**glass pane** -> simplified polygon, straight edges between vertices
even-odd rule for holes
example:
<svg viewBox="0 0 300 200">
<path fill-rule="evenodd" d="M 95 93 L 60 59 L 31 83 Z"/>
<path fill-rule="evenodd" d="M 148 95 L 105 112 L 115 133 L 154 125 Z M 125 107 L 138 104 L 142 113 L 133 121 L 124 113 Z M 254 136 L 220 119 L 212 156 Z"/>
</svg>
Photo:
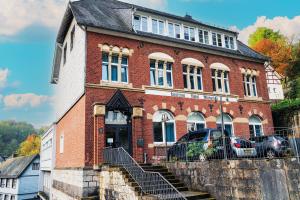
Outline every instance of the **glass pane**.
<svg viewBox="0 0 300 200">
<path fill-rule="evenodd" d="M 153 122 L 153 126 L 154 138 L 154 142 L 163 142 L 162 123 L 160 122 Z"/>
<path fill-rule="evenodd" d="M 154 68 L 153 70 L 152 68 L 150 71 L 150 77 L 151 85 L 156 85 L 155 72 Z"/>
<path fill-rule="evenodd" d="M 165 69 L 171 71 L 172 69 L 172 63 L 167 63 L 167 68 Z"/>
<path fill-rule="evenodd" d="M 191 88 L 189 89 L 195 89 L 194 80 L 194 75 L 190 75 L 190 86 Z"/>
<path fill-rule="evenodd" d="M 202 85 L 201 76 L 197 76 L 197 80 L 198 88 L 196 89 L 201 90 L 202 90 Z"/>
<path fill-rule="evenodd" d="M 184 38 L 185 40 L 189 40 L 190 36 L 189 38 L 189 28 L 188 27 L 184 27 Z"/>
<path fill-rule="evenodd" d="M 158 73 L 158 85 L 159 85 L 163 86 L 164 84 L 163 70 L 159 70 Z"/>
<path fill-rule="evenodd" d="M 226 124 L 225 123 L 225 127 L 224 125 L 226 131 L 228 132 L 231 137 L 232 135 L 232 125 Z"/>
<path fill-rule="evenodd" d="M 201 30 L 199 30 L 199 41 L 200 43 L 204 43 L 204 38 L 203 31 Z"/>
<path fill-rule="evenodd" d="M 219 79 L 217 80 L 218 86 L 218 90 L 222 92 L 223 91 L 222 88 L 222 83 L 221 79 Z"/>
<path fill-rule="evenodd" d="M 229 93 L 229 84 L 228 80 L 224 80 L 225 90 L 226 93 Z"/>
<path fill-rule="evenodd" d="M 183 72 L 186 73 L 187 71 L 187 65 L 183 65 Z"/>
<path fill-rule="evenodd" d="M 156 34 L 158 34 L 158 24 L 157 20 L 154 20 L 153 18 L 152 23 L 152 32 Z"/>
<path fill-rule="evenodd" d="M 147 17 L 142 17 L 142 31 L 146 31 L 144 32 L 148 31 L 148 26 Z"/>
<path fill-rule="evenodd" d="M 204 31 L 204 34 L 205 44 L 209 44 L 209 36 L 207 31 Z"/>
<path fill-rule="evenodd" d="M 175 25 L 175 34 L 176 38 L 180 38 L 180 26 L 179 25 Z"/>
<path fill-rule="evenodd" d="M 150 68 L 156 69 L 155 68 L 155 60 L 151 60 L 150 63 Z"/>
<path fill-rule="evenodd" d="M 160 61 L 158 63 L 158 69 L 163 69 L 164 67 L 164 62 Z"/>
<path fill-rule="evenodd" d="M 188 88 L 187 83 L 187 75 L 184 74 L 183 76 L 184 84 L 184 88 L 188 89 L 186 88 Z"/>
<path fill-rule="evenodd" d="M 187 126 L 188 131 L 195 131 L 195 123 L 193 122 L 189 122 L 188 121 Z"/>
<path fill-rule="evenodd" d="M 174 25 L 171 23 L 169 23 L 168 26 L 169 35 L 170 37 L 174 37 Z"/>
<path fill-rule="evenodd" d="M 126 57 L 122 57 L 122 65 L 128 65 L 128 58 Z"/>
<path fill-rule="evenodd" d="M 257 85 L 253 84 L 253 96 L 257 96 L 256 86 Z"/>
<path fill-rule="evenodd" d="M 162 35 L 164 34 L 164 22 L 163 21 L 159 21 L 159 34 Z"/>
<path fill-rule="evenodd" d="M 117 65 L 112 65 L 111 68 L 111 80 L 114 81 L 118 81 L 118 69 Z"/>
<path fill-rule="evenodd" d="M 216 87 L 215 78 L 212 78 L 213 87 L 213 91 L 217 92 L 216 91 Z"/>
<path fill-rule="evenodd" d="M 191 41 L 195 41 L 195 32 L 194 28 L 190 28 L 190 36 L 191 40 L 190 38 Z"/>
<path fill-rule="evenodd" d="M 166 141 L 169 142 L 175 142 L 174 126 L 174 123 L 166 123 Z"/>
<path fill-rule="evenodd" d="M 250 137 L 254 137 L 255 136 L 254 131 L 254 126 L 253 125 L 249 125 L 250 135 Z"/>
<path fill-rule="evenodd" d="M 213 45 L 216 46 L 217 44 L 217 42 L 216 33 L 212 33 L 212 35 Z"/>
<path fill-rule="evenodd" d="M 134 16 L 134 27 L 136 30 L 140 30 L 140 16 Z"/>
<path fill-rule="evenodd" d="M 102 56 L 102 62 L 108 62 L 108 54 L 107 53 L 103 53 Z"/>
<path fill-rule="evenodd" d="M 108 80 L 108 65 L 107 64 L 103 64 L 102 67 L 102 80 Z"/>
<path fill-rule="evenodd" d="M 230 47 L 231 49 L 235 49 L 234 42 L 234 41 L 233 37 L 230 37 Z"/>
<path fill-rule="evenodd" d="M 256 136 L 261 136 L 262 134 L 260 133 L 262 133 L 261 129 L 262 131 L 261 126 L 262 125 L 255 125 L 255 130 Z"/>
<path fill-rule="evenodd" d="M 128 83 L 127 78 L 127 67 L 122 67 L 121 70 L 121 81 L 126 83 L 127 81 Z"/>
<path fill-rule="evenodd" d="M 225 47 L 228 48 L 229 48 L 229 37 L 227 36 L 225 36 Z"/>
<path fill-rule="evenodd" d="M 172 87 L 172 73 L 170 72 L 165 73 L 167 74 L 167 85 L 170 87 Z"/>
<path fill-rule="evenodd" d="M 221 47 L 222 45 L 222 39 L 220 34 L 217 34 L 218 40 L 218 46 Z"/>
<path fill-rule="evenodd" d="M 196 126 L 196 130 L 204 129 L 205 128 L 205 124 L 203 123 L 197 123 Z"/>
<path fill-rule="evenodd" d="M 117 64 L 118 64 L 118 55 L 113 55 L 112 58 L 112 63 Z"/>
</svg>

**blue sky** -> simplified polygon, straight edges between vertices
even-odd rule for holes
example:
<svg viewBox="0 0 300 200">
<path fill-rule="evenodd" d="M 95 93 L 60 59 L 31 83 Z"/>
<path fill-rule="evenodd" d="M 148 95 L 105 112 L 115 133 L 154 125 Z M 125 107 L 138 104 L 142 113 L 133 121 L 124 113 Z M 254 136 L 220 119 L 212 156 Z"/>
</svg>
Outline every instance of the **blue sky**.
<svg viewBox="0 0 300 200">
<path fill-rule="evenodd" d="M 0 120 L 11 119 L 33 123 L 37 127 L 53 123 L 53 108 L 52 99 L 54 95 L 53 88 L 49 82 L 50 78 L 56 32 L 67 0 L 38 0 L 34 1 L 24 0 L 0 0 L 0 17 L 2 25 L 0 28 Z M 300 15 L 299 11 L 300 5 L 300 0 L 290 0 L 286 1 L 280 0 L 143 0 L 124 0 L 128 2 L 132 2 L 180 15 L 190 14 L 196 19 L 213 24 L 234 29 L 240 31 L 240 40 L 246 42 L 249 35 L 259 26 L 266 26 L 280 31 L 290 38 L 295 37 L 299 37 L 300 29 Z M 15 8 L 20 9 L 16 15 Z"/>
</svg>

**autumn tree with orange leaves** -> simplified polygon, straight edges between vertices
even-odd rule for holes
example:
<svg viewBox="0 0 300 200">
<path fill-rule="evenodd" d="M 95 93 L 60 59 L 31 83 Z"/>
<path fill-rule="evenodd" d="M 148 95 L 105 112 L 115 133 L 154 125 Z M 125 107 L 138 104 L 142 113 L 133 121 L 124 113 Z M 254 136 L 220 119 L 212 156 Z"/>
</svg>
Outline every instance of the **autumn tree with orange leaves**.
<svg viewBox="0 0 300 200">
<path fill-rule="evenodd" d="M 253 46 L 253 49 L 271 58 L 271 61 L 272 65 L 277 72 L 281 74 L 285 75 L 290 63 L 292 59 L 292 46 L 287 43 L 287 41 L 283 40 L 273 41 L 269 39 L 263 39 L 259 41 Z"/>
<path fill-rule="evenodd" d="M 17 149 L 17 154 L 20 156 L 28 156 L 38 154 L 40 151 L 41 144 L 41 140 L 40 136 L 34 134 L 30 134 L 25 141 L 21 143 L 18 150 Z"/>
</svg>

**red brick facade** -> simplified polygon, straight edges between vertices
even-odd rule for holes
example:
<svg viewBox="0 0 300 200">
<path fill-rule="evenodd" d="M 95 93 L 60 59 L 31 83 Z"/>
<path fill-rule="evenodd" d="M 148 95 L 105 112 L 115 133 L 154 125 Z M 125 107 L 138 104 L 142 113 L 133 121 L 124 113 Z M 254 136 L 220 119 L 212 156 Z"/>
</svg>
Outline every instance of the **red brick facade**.
<svg viewBox="0 0 300 200">
<path fill-rule="evenodd" d="M 111 98 L 118 88 L 108 87 L 100 85 L 102 71 L 101 70 L 101 61 L 102 53 L 98 45 L 101 44 L 106 44 L 133 49 L 133 54 L 129 58 L 129 81 L 132 85 L 132 88 L 119 88 L 127 99 L 132 107 L 139 107 L 143 106 L 143 117 L 134 117 L 131 122 L 132 126 L 132 139 L 133 155 L 138 161 L 142 161 L 144 153 L 147 153 L 149 162 L 156 153 L 153 144 L 152 116 L 157 110 L 162 109 L 171 111 L 175 118 L 176 130 L 176 138 L 178 139 L 187 132 L 187 124 L 185 119 L 191 111 L 200 111 L 205 118 L 210 119 L 219 115 L 219 104 L 213 101 L 163 96 L 146 95 L 144 87 L 150 85 L 150 71 L 148 55 L 155 52 L 160 52 L 165 53 L 173 57 L 175 61 L 173 65 L 173 88 L 183 92 L 183 76 L 181 60 L 190 57 L 200 60 L 205 66 L 203 69 L 203 91 L 212 94 L 212 90 L 211 69 L 208 67 L 213 63 L 222 63 L 230 67 L 229 79 L 231 95 L 237 95 L 239 99 L 238 102 L 224 105 L 224 112 L 230 114 L 233 119 L 234 131 L 235 135 L 249 135 L 249 124 L 241 119 L 247 119 L 253 114 L 260 116 L 263 122 L 264 133 L 268 133 L 270 127 L 273 127 L 272 118 L 268 95 L 264 65 L 260 63 L 225 57 L 204 53 L 183 49 L 176 48 L 145 42 L 141 45 L 140 41 L 136 40 L 88 32 L 87 37 L 86 89 L 85 95 L 58 124 L 57 147 L 59 147 L 59 135 L 61 130 L 65 128 L 65 156 L 72 160 L 67 163 L 63 162 L 64 156 L 57 154 L 57 166 L 65 167 L 90 166 L 99 164 L 102 160 L 102 150 L 105 145 L 105 121 L 104 116 L 94 116 L 94 104 L 101 104 L 105 105 Z M 258 96 L 262 98 L 262 101 L 250 101 L 244 100 L 244 96 L 242 74 L 240 70 L 241 67 L 258 70 L 259 74 L 257 78 L 257 84 Z M 206 123 L 208 128 L 216 128 L 216 122 L 209 120 Z M 137 147 L 137 139 L 144 139 L 144 148 Z M 67 138 L 67 135 L 75 132 L 79 132 L 76 137 Z M 69 123 L 79 123 L 78 127 L 73 127 Z M 71 148 L 77 152 L 72 152 L 67 149 Z M 181 108 L 178 102 L 184 102 Z M 211 110 L 208 104 L 214 104 Z M 140 99 L 144 99 L 144 104 L 142 105 Z M 99 133 L 99 129 L 103 129 L 103 133 Z M 242 112 L 238 107 L 243 106 Z M 85 110 L 81 110 L 84 106 Z"/>
</svg>

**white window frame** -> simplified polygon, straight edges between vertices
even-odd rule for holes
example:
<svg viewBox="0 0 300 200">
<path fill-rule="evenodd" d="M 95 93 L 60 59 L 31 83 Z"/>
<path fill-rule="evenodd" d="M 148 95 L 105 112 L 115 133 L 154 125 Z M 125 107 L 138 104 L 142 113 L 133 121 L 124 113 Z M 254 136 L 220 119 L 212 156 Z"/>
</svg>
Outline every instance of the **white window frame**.
<svg viewBox="0 0 300 200">
<path fill-rule="evenodd" d="M 209 45 L 209 31 L 201 29 L 199 29 L 198 32 L 199 37 L 199 41 L 201 44 L 205 44 Z M 207 39 L 206 37 L 207 35 Z M 201 32 L 203 33 L 200 33 Z"/>
<path fill-rule="evenodd" d="M 151 20 L 152 28 L 151 32 L 154 34 L 161 35 L 165 35 L 166 25 L 165 21 L 160 19 L 152 18 Z M 153 27 L 154 29 L 154 26 L 153 21 L 156 21 L 157 25 L 156 23 L 157 33 L 155 33 Z M 162 22 L 163 26 L 163 29 L 161 33 L 160 31 L 160 22 Z"/>
<path fill-rule="evenodd" d="M 225 119 L 225 115 L 226 116 L 231 120 L 230 122 L 226 122 L 224 119 L 224 127 L 225 129 L 225 125 L 230 125 L 231 127 L 232 132 L 231 135 L 234 136 L 235 136 L 234 125 L 233 120 L 231 116 L 225 113 L 223 114 Z M 216 123 L 218 127 L 219 125 L 222 126 L 222 117 L 220 114 L 217 118 Z M 218 117 L 219 119 L 221 121 L 218 121 Z"/>
<path fill-rule="evenodd" d="M 195 42 L 196 40 L 196 28 L 194 27 L 192 27 L 184 25 L 184 40 L 189 41 Z M 194 36 L 193 35 L 194 40 L 192 40 L 192 31 L 190 30 L 193 30 Z M 186 37 L 186 28 L 188 32 L 187 31 L 188 36 L 188 40 Z"/>
<path fill-rule="evenodd" d="M 202 77 L 203 71 L 201 66 L 196 66 L 192 65 L 182 64 L 182 67 L 183 69 L 185 65 L 187 69 L 187 72 L 184 72 L 183 70 L 183 80 L 184 78 L 184 74 L 187 78 L 187 88 L 184 87 L 184 89 L 190 90 L 203 91 L 203 75 Z M 194 82 L 194 89 L 191 88 L 191 83 L 190 76 L 193 76 Z M 197 78 L 200 77 L 201 79 L 201 89 L 198 89 L 198 82 Z M 192 67 L 194 68 L 194 72 L 192 75 L 190 72 L 190 68 Z M 200 69 L 200 74 L 197 73 L 197 70 Z"/>
<path fill-rule="evenodd" d="M 166 110 L 159 110 L 155 112 L 164 112 L 171 117 L 173 118 L 171 120 L 170 118 L 167 122 L 163 122 L 162 120 L 154 118 L 156 117 L 154 116 L 158 113 L 154 113 L 153 117 L 152 124 L 155 123 L 162 123 L 162 135 L 163 141 L 161 142 L 155 142 L 154 139 L 154 126 L 153 129 L 153 140 L 155 145 L 159 145 L 166 144 L 166 124 L 169 123 L 173 123 L 174 127 L 174 142 L 167 142 L 167 145 L 170 146 L 176 143 L 177 139 L 176 130 L 176 122 L 174 117 L 172 113 Z"/>
<path fill-rule="evenodd" d="M 151 62 L 151 61 L 155 61 L 155 79 L 153 84 L 151 81 L 151 72 L 153 69 L 151 71 L 151 67 L 149 65 L 150 69 L 150 85 L 152 86 L 166 88 L 173 88 L 174 84 L 173 81 L 173 73 L 174 63 L 172 62 L 162 60 L 158 59 L 150 59 L 150 64 Z M 163 85 L 159 85 L 158 80 L 159 80 L 158 77 L 160 71 L 163 75 Z M 171 74 L 171 80 L 172 86 L 169 86 L 167 82 L 167 72 L 170 72 Z M 163 63 L 163 69 L 159 69 L 158 66 L 160 61 L 161 62 Z M 167 70 L 167 64 L 170 63 L 172 64 L 171 68 L 172 68 L 171 70 Z"/>
<path fill-rule="evenodd" d="M 213 92 L 217 93 L 226 94 L 230 94 L 230 88 L 229 75 L 229 71 L 216 69 L 211 69 L 212 80 L 215 84 L 215 90 Z M 218 80 L 222 81 L 221 82 L 221 88 L 219 87 Z M 221 77 L 218 76 L 218 72 L 221 72 Z M 228 91 L 226 93 L 226 84 L 227 86 Z M 225 73 L 227 73 L 227 77 L 225 77 Z M 214 70 L 214 74 L 213 72 Z"/>
<path fill-rule="evenodd" d="M 243 74 L 243 78 L 244 92 L 244 96 L 247 97 L 258 97 L 257 86 L 257 81 L 255 80 L 257 80 L 256 76 L 249 74 Z M 254 92 L 255 89 L 255 94 Z M 250 92 L 249 90 L 250 88 Z"/>
<path fill-rule="evenodd" d="M 263 126 L 262 122 L 260 118 L 254 115 L 252 115 L 249 119 L 249 132 L 250 130 L 250 126 L 253 126 L 254 133 L 254 137 L 257 137 L 257 133 L 255 127 L 256 126 L 260 126 L 261 130 L 261 136 L 262 136 L 264 135 Z M 259 119 L 260 122 L 259 123 L 257 122 L 250 122 L 250 121 L 252 117 Z"/>
<path fill-rule="evenodd" d="M 105 54 L 109 55 L 108 56 L 108 62 L 104 62 L 102 58 L 102 75 L 101 80 L 105 82 L 116 83 L 124 84 L 128 84 L 129 82 L 129 57 L 128 55 L 124 55 L 119 53 L 120 54 L 109 52 L 104 52 L 106 51 L 102 52 L 102 56 Z M 117 67 L 117 81 L 113 81 L 112 78 L 112 65 L 116 65 Z M 122 82 L 122 67 L 126 67 L 125 66 L 127 67 L 127 80 L 126 82 Z M 108 63 L 108 74 L 107 72 L 108 79 L 106 80 L 103 79 L 103 69 L 104 65 L 107 65 Z M 112 58 L 113 56 L 117 56 L 118 58 L 118 62 L 116 63 L 112 63 Z M 127 58 L 127 65 L 122 64 L 122 58 L 126 58 L 125 57 Z"/>
<path fill-rule="evenodd" d="M 148 17 L 143 15 L 134 15 L 133 18 L 133 25 L 134 29 L 139 31 L 148 32 Z M 139 17 L 138 25 L 139 27 L 137 28 L 135 23 L 136 21 L 135 22 L 135 17 Z M 146 21 L 146 27 L 143 26 L 143 19 L 147 20 Z M 144 29 L 145 28 L 147 29 Z"/>
<path fill-rule="evenodd" d="M 190 131 L 197 131 L 196 126 L 197 128 L 197 124 L 204 124 L 204 128 L 205 128 L 207 127 L 205 118 L 202 113 L 198 112 L 191 112 L 187 118 L 187 129 L 188 133 Z M 200 115 L 201 115 L 201 116 L 203 119 L 203 121 L 192 120 L 190 119 L 189 118 L 192 113 L 196 113 Z M 189 128 L 189 124 L 193 124 L 194 128 L 193 126 L 194 130 L 190 130 Z"/>
</svg>

